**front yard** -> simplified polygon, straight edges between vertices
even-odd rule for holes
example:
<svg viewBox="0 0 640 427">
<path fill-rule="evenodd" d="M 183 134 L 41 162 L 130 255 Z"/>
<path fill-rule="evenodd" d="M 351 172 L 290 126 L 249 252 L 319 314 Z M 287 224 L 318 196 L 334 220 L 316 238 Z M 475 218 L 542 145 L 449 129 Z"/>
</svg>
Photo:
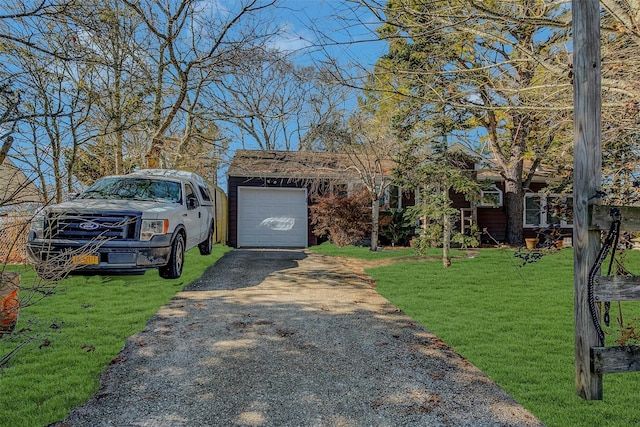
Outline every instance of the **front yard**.
<svg viewBox="0 0 640 427">
<path fill-rule="evenodd" d="M 41 427 L 65 418 L 71 409 L 83 403 L 98 390 L 100 374 L 122 349 L 128 337 L 140 331 L 155 312 L 188 284 L 203 274 L 205 270 L 230 248 L 216 245 L 211 256 L 200 256 L 197 247 L 186 253 L 185 268 L 181 278 L 170 280 L 160 278 L 156 269 L 139 276 L 72 276 L 60 282 L 55 289 L 55 294 L 46 298 L 39 303 L 21 311 L 16 331 L 23 331 L 12 338 L 6 337 L 0 340 L 0 359 L 28 339 L 32 340 L 17 353 L 0 372 L 0 426 Z M 20 267 L 23 287 L 34 282 L 35 274 L 24 267 Z"/>
<path fill-rule="evenodd" d="M 451 268 L 444 270 L 441 263 L 421 260 L 401 261 L 382 267 L 369 268 L 365 271 L 375 279 L 377 291 L 446 342 L 485 373 L 548 426 L 640 426 L 640 411 L 636 401 L 640 395 L 640 373 L 610 374 L 604 376 L 604 401 L 585 401 L 575 395 L 573 307 L 573 253 L 571 249 L 564 249 L 554 254 L 544 256 L 539 262 L 520 267 L 521 262 L 510 249 L 482 249 L 472 258 L 454 259 Z M 640 318 L 640 303 L 630 303 L 622 307 L 625 323 Z M 632 250 L 627 256 L 627 267 L 639 274 L 640 253 Z M 618 312 L 617 304 L 612 304 L 612 323 L 610 341 L 615 333 L 614 320 Z M 359 255 L 351 248 L 351 256 Z"/>
<path fill-rule="evenodd" d="M 377 291 L 437 335 L 485 373 L 548 426 L 640 426 L 640 409 L 636 406 L 640 392 L 640 373 L 612 374 L 604 376 L 604 400 L 588 402 L 577 397 L 574 390 L 573 339 L 573 255 L 571 249 L 564 249 L 523 267 L 510 249 L 478 249 L 469 256 L 458 251 L 450 269 L 443 269 L 438 250 L 421 259 L 409 249 L 394 249 L 372 253 L 366 248 L 347 247 L 342 249 L 324 244 L 310 249 L 330 255 L 365 259 L 367 265 L 378 264 L 365 271 L 375 279 Z M 149 318 L 177 292 L 198 276 L 229 248 L 216 246 L 213 255 L 204 258 L 192 251 L 188 252 L 183 278 L 174 280 L 161 280 L 155 271 L 134 277 L 77 276 L 62 280 L 53 296 L 21 313 L 18 328 L 25 331 L 17 339 L 32 336 L 32 340 L 0 373 L 0 425 L 42 426 L 64 418 L 70 409 L 84 402 L 97 390 L 102 369 L 120 352 L 127 338 L 142 329 Z M 623 307 L 624 320 L 639 322 L 640 304 L 634 303 Z M 627 267 L 639 275 L 640 252 L 633 251 L 627 255 Z M 16 342 L 6 338 L 0 341 L 0 358 L 16 347 Z M 32 273 L 23 272 L 23 284 L 33 279 Z M 617 307 L 612 303 L 612 320 L 618 315 Z"/>
</svg>

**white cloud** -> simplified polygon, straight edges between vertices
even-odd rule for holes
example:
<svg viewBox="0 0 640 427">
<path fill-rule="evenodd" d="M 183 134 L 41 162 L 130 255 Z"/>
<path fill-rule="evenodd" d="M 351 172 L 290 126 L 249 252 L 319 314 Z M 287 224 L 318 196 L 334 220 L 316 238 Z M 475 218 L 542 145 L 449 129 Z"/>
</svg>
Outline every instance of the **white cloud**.
<svg viewBox="0 0 640 427">
<path fill-rule="evenodd" d="M 286 22 L 281 24 L 275 36 L 271 39 L 269 44 L 271 48 L 273 48 L 283 52 L 295 52 L 307 49 L 313 45 L 312 38 L 312 33 L 305 29 L 295 28 L 290 22 Z"/>
</svg>

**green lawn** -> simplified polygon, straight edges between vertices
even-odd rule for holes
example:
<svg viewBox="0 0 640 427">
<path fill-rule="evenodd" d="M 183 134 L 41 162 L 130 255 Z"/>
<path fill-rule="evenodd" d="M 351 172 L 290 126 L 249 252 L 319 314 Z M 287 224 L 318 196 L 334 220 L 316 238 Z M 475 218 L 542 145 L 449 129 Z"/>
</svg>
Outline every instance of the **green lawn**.
<svg viewBox="0 0 640 427">
<path fill-rule="evenodd" d="M 320 245 L 310 248 L 316 252 L 331 256 L 339 256 L 355 258 L 366 260 L 374 260 L 392 258 L 417 258 L 417 252 L 412 248 L 401 247 L 391 248 L 385 248 L 378 251 L 370 251 L 368 247 L 356 246 L 347 246 L 340 248 L 332 244 L 325 242 Z M 441 258 L 442 254 L 441 249 L 430 248 L 425 255 L 427 257 Z M 450 256 L 454 258 L 457 257 L 466 256 L 466 252 L 458 250 L 452 250 Z"/>
<path fill-rule="evenodd" d="M 16 340 L 30 336 L 34 339 L 17 353 L 0 373 L 0 426 L 43 426 L 64 419 L 72 408 L 82 404 L 98 390 L 100 373 L 122 349 L 128 337 L 143 329 L 149 318 L 189 283 L 202 275 L 204 271 L 227 251 L 229 247 L 215 246 L 211 256 L 201 256 L 196 247 L 186 254 L 185 267 L 181 278 L 170 280 L 160 278 L 156 269 L 139 276 L 72 276 L 60 282 L 56 288 L 55 294 L 28 308 L 21 310 L 17 330 L 25 329 L 24 334 L 0 340 L 0 358 L 16 346 Z M 21 267 L 23 286 L 33 282 L 34 274 Z"/>
<path fill-rule="evenodd" d="M 436 261 L 401 261 L 388 266 L 369 269 L 367 273 L 376 280 L 378 292 L 449 344 L 479 368 L 548 426 L 640 426 L 640 409 L 637 405 L 640 394 L 640 373 L 633 373 L 604 375 L 604 401 L 585 401 L 575 395 L 573 307 L 573 254 L 570 248 L 548 256 L 535 263 L 522 267 L 510 249 L 482 249 L 474 258 L 456 259 L 447 271 Z M 640 317 L 640 306 L 630 303 L 624 310 L 625 320 Z M 627 264 L 638 267 L 639 253 L 633 252 L 627 256 Z M 612 320 L 618 310 L 612 308 Z"/>
<path fill-rule="evenodd" d="M 322 253 L 371 259 L 399 256 L 399 261 L 389 266 L 369 269 L 368 273 L 376 279 L 378 291 L 404 311 L 435 333 L 482 370 L 548 426 L 640 426 L 640 410 L 636 406 L 640 390 L 640 374 L 613 374 L 604 376 L 604 400 L 588 402 L 577 397 L 574 392 L 572 251 L 568 248 L 522 268 L 510 249 L 483 249 L 473 258 L 455 258 L 450 269 L 444 271 L 435 250 L 430 259 L 415 260 L 411 249 L 395 249 L 372 253 L 366 248 L 336 248 L 327 244 L 312 248 Z M 74 276 L 61 282 L 54 295 L 21 312 L 18 328 L 30 328 L 34 340 L 19 352 L 0 373 L 0 426 L 42 426 L 65 418 L 70 410 L 86 401 L 98 388 L 100 375 L 104 368 L 121 350 L 127 338 L 142 329 L 149 318 L 177 292 L 197 277 L 229 248 L 217 246 L 210 257 L 201 257 L 196 250 L 188 253 L 182 279 L 164 280 L 153 270 L 142 276 L 90 277 Z M 635 304 L 625 307 L 625 320 L 640 317 L 640 307 Z M 0 358 L 16 344 L 6 338 L 0 341 Z M 640 254 L 633 252 L 627 256 L 627 265 L 639 266 Z M 33 280 L 32 273 L 24 272 L 23 284 Z"/>
</svg>

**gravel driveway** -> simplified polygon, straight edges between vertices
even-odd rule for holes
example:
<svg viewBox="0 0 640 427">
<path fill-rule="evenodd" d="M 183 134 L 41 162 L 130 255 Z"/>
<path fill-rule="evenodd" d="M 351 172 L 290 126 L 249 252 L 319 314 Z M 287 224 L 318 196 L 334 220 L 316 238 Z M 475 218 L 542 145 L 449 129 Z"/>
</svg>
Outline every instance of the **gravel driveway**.
<svg viewBox="0 0 640 427">
<path fill-rule="evenodd" d="M 76 408 L 59 426 L 456 426 L 539 426 L 543 425 L 473 366 L 379 295 L 360 277 L 335 259 L 307 251 L 283 250 L 235 250 L 228 253 L 154 316 L 143 331 L 129 339 L 124 349 L 103 374 L 101 389 L 84 406 Z"/>
</svg>

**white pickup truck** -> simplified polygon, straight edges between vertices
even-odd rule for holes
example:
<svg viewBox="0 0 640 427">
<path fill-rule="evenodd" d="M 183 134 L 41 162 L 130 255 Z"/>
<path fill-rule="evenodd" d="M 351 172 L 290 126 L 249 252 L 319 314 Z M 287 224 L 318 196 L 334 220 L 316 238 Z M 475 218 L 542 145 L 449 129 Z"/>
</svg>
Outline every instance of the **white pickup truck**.
<svg viewBox="0 0 640 427">
<path fill-rule="evenodd" d="M 217 227 L 216 215 L 223 212 L 217 204 L 226 203 L 225 194 L 218 188 L 208 183 L 196 173 L 174 170 L 148 169 L 126 175 L 108 176 L 99 180 L 71 201 L 46 207 L 34 220 L 28 235 L 27 254 L 39 273 L 44 277 L 63 277 L 56 270 L 66 273 L 97 274 L 129 274 L 142 273 L 149 268 L 158 268 L 162 278 L 177 278 L 181 276 L 184 262 L 184 252 L 197 245 L 202 256 L 210 254 L 216 237 L 221 234 Z"/>
</svg>

